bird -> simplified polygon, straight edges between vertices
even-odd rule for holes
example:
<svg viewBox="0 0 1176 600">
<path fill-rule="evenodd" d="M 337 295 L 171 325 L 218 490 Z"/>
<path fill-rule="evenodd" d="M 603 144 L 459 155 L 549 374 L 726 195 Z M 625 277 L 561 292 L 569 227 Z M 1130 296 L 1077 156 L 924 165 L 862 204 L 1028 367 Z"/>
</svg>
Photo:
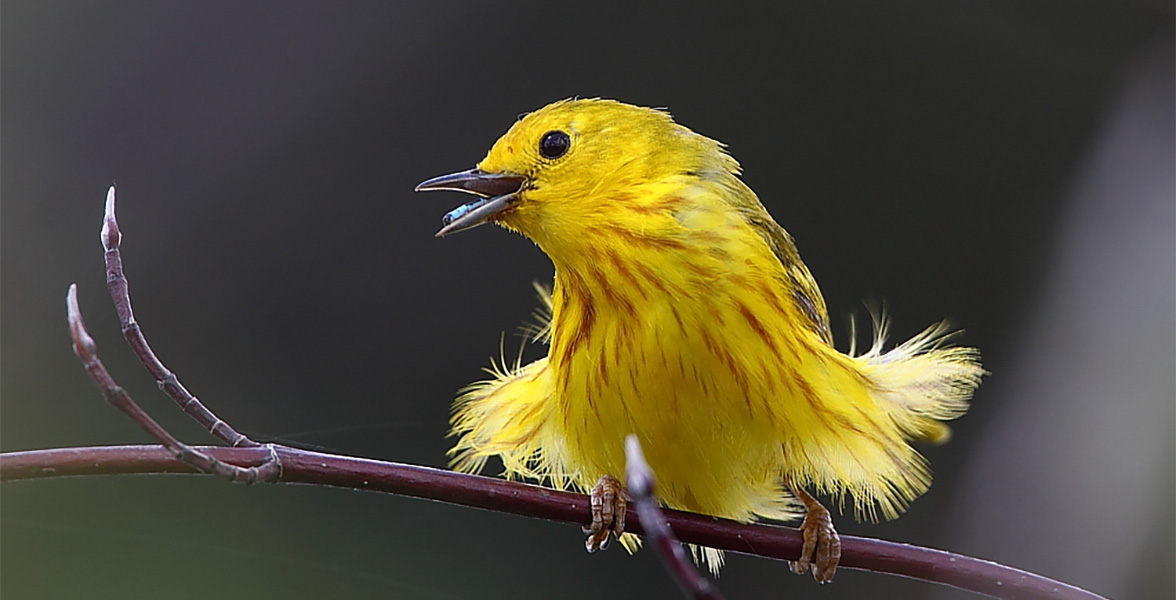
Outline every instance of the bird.
<svg viewBox="0 0 1176 600">
<path fill-rule="evenodd" d="M 502 460 L 504 475 L 590 493 L 592 512 L 585 545 L 590 552 L 607 547 L 611 535 L 632 551 L 640 542 L 624 529 L 624 438 L 635 434 L 657 481 L 659 502 L 670 508 L 743 521 L 801 521 L 802 550 L 790 569 L 827 583 L 840 561 L 840 541 L 829 511 L 809 490 L 841 506 L 850 501 L 859 520 L 894 519 L 931 485 L 929 466 L 912 442 L 944 442 L 951 432 L 945 422 L 963 414 L 984 373 L 976 349 L 951 345 L 948 326 L 936 323 L 904 343 L 885 350 L 886 319 L 876 319 L 872 345 L 862 352 L 835 349 L 824 297 L 793 241 L 742 179 L 740 166 L 722 144 L 677 123 L 667 111 L 598 98 L 573 98 L 554 102 L 519 118 L 472 169 L 427 179 L 416 191 L 457 190 L 477 197 L 444 215 L 439 238 L 490 222 L 531 239 L 555 267 L 552 288 L 539 292 L 547 318 L 537 337 L 548 345 L 547 355 L 527 364 L 492 364 L 489 379 L 469 385 L 455 401 L 451 418 L 451 467 L 464 472 L 479 472 L 491 456 Z M 717 549 L 692 547 L 695 558 L 717 575 L 724 557 Z"/>
</svg>

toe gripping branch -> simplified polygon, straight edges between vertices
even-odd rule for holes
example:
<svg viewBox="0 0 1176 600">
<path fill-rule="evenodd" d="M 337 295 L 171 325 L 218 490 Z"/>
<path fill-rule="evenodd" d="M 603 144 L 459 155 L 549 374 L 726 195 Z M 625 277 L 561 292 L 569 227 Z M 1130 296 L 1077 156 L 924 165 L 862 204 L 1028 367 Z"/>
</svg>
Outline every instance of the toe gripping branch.
<svg viewBox="0 0 1176 600">
<path fill-rule="evenodd" d="M 804 574 L 811 569 L 814 579 L 820 583 L 828 583 L 832 580 L 841 558 L 841 543 L 840 538 L 833 525 L 831 515 L 825 507 L 799 485 L 789 484 L 790 490 L 805 505 L 806 513 L 800 528 L 803 541 L 800 558 L 789 562 L 792 571 L 797 574 Z"/>
<path fill-rule="evenodd" d="M 612 535 L 618 538 L 624 533 L 627 502 L 622 484 L 612 475 L 603 475 L 589 493 L 592 519 L 590 525 L 584 527 L 582 532 L 588 536 L 585 543 L 586 548 L 589 553 L 607 549 Z"/>
</svg>

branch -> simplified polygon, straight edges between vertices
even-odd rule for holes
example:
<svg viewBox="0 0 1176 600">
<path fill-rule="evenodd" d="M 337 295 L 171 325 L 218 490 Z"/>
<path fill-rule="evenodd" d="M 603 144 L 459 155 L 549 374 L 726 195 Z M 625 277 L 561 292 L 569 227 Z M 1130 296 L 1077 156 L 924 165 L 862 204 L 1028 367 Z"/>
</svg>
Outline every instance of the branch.
<svg viewBox="0 0 1176 600">
<path fill-rule="evenodd" d="M 77 303 L 76 286 L 71 286 L 67 299 L 70 328 L 75 351 L 103 397 L 160 442 L 161 446 L 123 446 L 49 449 L 0 454 L 0 481 L 85 475 L 189 473 L 205 473 L 240 482 L 304 483 L 383 492 L 580 525 L 591 515 L 588 497 L 533 485 L 416 466 L 314 452 L 273 444 L 261 445 L 240 434 L 202 405 L 154 355 L 133 316 L 119 249 L 121 236 L 114 213 L 114 187 L 108 193 L 102 238 L 106 254 L 107 282 L 128 343 L 163 391 L 214 435 L 234 447 L 189 447 L 173 437 L 139 407 L 106 371 L 86 330 Z M 802 543 L 798 530 L 777 526 L 750 524 L 672 510 L 660 511 L 651 497 L 652 475 L 642 469 L 639 448 L 631 475 L 641 523 L 630 519 L 625 531 L 649 537 L 684 590 L 700 598 L 718 598 L 711 585 L 694 571 L 673 539 L 674 532 L 682 542 L 781 560 L 798 560 Z M 1100 600 L 1091 592 L 999 564 L 937 550 L 844 535 L 840 567 L 896 574 L 1008 599 Z"/>
<path fill-rule="evenodd" d="M 124 274 L 120 249 L 121 233 L 115 215 L 115 196 L 116 188 L 112 185 L 108 190 L 105 207 L 104 219 L 100 237 L 103 245 L 106 268 L 107 287 L 119 318 L 122 332 L 132 351 L 155 380 L 157 384 L 179 407 L 213 435 L 231 446 L 253 447 L 261 445 L 239 433 L 209 410 L 181 384 L 175 374 L 166 368 L 151 349 L 134 317 L 129 294 L 129 284 Z"/>
<path fill-rule="evenodd" d="M 587 496 L 528 484 L 425 467 L 300 450 L 276 444 L 271 447 L 282 467 L 276 483 L 314 484 L 395 494 L 581 526 L 591 512 Z M 1016 600 L 1107 600 L 1096 594 L 1037 575 L 988 561 L 928 548 L 852 536 L 842 536 L 843 556 L 839 567 L 892 574 L 946 585 L 991 596 Z M 0 481 L 85 475 L 195 473 L 199 470 L 182 462 L 161 446 L 115 446 L 38 450 L 0 454 Z M 745 554 L 781 560 L 797 560 L 802 542 L 798 530 L 774 525 L 748 524 L 675 510 L 663 510 L 664 521 L 683 542 Z M 246 467 L 261 465 L 271 458 L 270 449 L 263 447 L 246 448 L 198 447 L 193 449 L 225 463 Z M 645 524 L 629 520 L 625 531 L 648 536 Z"/>
<path fill-rule="evenodd" d="M 654 547 L 666 568 L 687 597 L 697 600 L 722 600 L 722 596 L 710 581 L 699 575 L 665 518 L 653 495 L 655 481 L 653 473 L 645 459 L 637 437 L 631 433 L 625 440 L 626 462 L 626 485 L 645 533 L 645 539 Z"/>
<path fill-rule="evenodd" d="M 215 475 L 234 481 L 249 482 L 276 480 L 281 468 L 276 456 L 271 452 L 271 460 L 246 468 L 230 465 L 184 444 L 176 439 L 135 403 L 122 387 L 118 386 L 96 354 L 96 345 L 86 329 L 77 301 L 77 285 L 72 283 L 67 294 L 67 314 L 75 354 L 79 357 L 91 379 L 107 401 L 124 413 L 156 440 L 178 460 L 193 467 L 198 471 Z M 112 199 L 107 202 L 110 208 Z M 254 443 L 252 447 L 261 447 Z"/>
</svg>

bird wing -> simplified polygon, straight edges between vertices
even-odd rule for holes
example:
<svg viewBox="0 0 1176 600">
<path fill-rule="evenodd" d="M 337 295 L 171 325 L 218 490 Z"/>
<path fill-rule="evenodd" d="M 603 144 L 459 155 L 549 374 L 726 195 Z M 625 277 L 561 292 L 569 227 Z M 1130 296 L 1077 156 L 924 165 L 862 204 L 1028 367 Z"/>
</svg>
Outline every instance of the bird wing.
<svg viewBox="0 0 1176 600">
<path fill-rule="evenodd" d="M 786 280 L 783 282 L 792 293 L 792 300 L 806 318 L 806 326 L 832 347 L 833 343 L 826 305 L 816 281 L 801 259 L 791 235 L 770 217 L 765 211 L 761 214 L 747 216 L 747 221 L 752 227 L 765 241 L 784 268 Z"/>
</svg>

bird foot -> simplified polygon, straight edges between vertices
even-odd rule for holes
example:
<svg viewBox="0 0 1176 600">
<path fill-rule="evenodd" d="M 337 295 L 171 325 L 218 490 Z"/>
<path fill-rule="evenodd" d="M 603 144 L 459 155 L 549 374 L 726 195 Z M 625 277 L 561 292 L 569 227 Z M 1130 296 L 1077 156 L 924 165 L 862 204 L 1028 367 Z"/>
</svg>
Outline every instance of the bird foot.
<svg viewBox="0 0 1176 600">
<path fill-rule="evenodd" d="M 811 569 L 814 579 L 820 583 L 827 583 L 832 580 L 841 556 L 841 544 L 840 539 L 833 525 L 829 511 L 804 490 L 794 486 L 793 493 L 805 504 L 806 513 L 800 528 L 803 538 L 802 552 L 798 561 L 789 561 L 790 569 L 797 574 L 804 574 Z"/>
<path fill-rule="evenodd" d="M 583 532 L 588 536 L 585 543 L 586 548 L 589 553 L 608 548 L 610 538 L 610 533 L 618 537 L 623 533 L 627 503 L 622 485 L 618 479 L 609 475 L 603 475 L 589 493 L 591 507 L 592 521 L 590 525 L 583 527 Z"/>
</svg>

